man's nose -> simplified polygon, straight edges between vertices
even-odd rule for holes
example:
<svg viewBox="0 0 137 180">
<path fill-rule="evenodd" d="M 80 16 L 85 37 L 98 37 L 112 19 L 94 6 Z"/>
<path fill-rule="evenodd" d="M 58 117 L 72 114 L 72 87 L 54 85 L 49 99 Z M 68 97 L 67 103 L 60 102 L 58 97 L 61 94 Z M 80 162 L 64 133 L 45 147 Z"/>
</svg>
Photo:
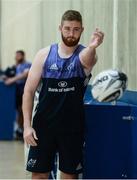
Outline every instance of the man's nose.
<svg viewBox="0 0 137 180">
<path fill-rule="evenodd" d="M 73 37 L 74 35 L 74 31 L 72 29 L 70 32 L 70 36 Z"/>
</svg>

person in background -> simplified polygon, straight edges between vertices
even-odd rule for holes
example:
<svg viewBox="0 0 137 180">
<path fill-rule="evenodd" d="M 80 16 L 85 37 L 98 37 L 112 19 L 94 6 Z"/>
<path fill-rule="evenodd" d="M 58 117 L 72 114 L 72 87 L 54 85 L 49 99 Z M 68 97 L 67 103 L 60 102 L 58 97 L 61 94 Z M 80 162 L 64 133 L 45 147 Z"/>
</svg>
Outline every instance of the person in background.
<svg viewBox="0 0 137 180">
<path fill-rule="evenodd" d="M 23 121 L 22 104 L 22 98 L 25 84 L 28 74 L 29 70 L 31 66 L 31 63 L 27 62 L 25 56 L 25 52 L 21 50 L 17 50 L 19 51 L 16 51 L 15 58 L 16 63 L 15 68 L 16 66 L 16 71 L 15 76 L 11 77 L 7 77 L 5 80 L 5 84 L 7 85 L 16 84 L 16 107 L 18 115 L 17 116 L 17 124 L 16 135 L 16 139 L 22 139 L 23 135 Z"/>
<path fill-rule="evenodd" d="M 3 77 L 4 73 L 2 69 L 0 67 L 0 81 L 4 80 L 3 79 Z"/>
</svg>

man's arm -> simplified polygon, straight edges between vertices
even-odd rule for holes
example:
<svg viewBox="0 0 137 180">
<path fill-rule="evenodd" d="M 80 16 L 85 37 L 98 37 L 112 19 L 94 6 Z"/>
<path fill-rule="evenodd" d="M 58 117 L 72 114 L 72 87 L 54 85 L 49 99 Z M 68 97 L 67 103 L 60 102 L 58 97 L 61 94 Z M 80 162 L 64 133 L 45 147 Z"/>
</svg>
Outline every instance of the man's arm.
<svg viewBox="0 0 137 180">
<path fill-rule="evenodd" d="M 100 31 L 97 28 L 96 30 L 93 34 L 91 38 L 91 40 L 88 46 L 82 51 L 81 52 L 79 56 L 80 58 L 81 63 L 86 71 L 91 71 L 93 67 L 96 63 L 97 62 L 96 49 L 103 41 L 104 35 L 104 33 Z"/>
<path fill-rule="evenodd" d="M 43 66 L 44 65 L 44 61 L 46 58 L 48 54 L 50 48 L 48 47 L 46 48 L 41 50 L 37 53 L 30 69 L 28 77 L 25 85 L 23 97 L 23 104 L 22 109 L 23 107 L 24 126 L 24 139 L 26 143 L 32 145 L 32 146 L 36 146 L 37 145 L 35 139 L 37 139 L 37 137 L 35 131 L 31 126 L 32 113 L 33 107 L 33 103 L 35 92 L 39 84 L 41 78 Z"/>
<path fill-rule="evenodd" d="M 20 74 L 15 76 L 16 77 L 8 78 L 5 80 L 5 84 L 8 85 L 12 84 L 19 80 L 21 80 L 27 78 L 29 71 L 29 69 L 25 69 L 27 70 L 24 70 L 24 72 Z"/>
</svg>

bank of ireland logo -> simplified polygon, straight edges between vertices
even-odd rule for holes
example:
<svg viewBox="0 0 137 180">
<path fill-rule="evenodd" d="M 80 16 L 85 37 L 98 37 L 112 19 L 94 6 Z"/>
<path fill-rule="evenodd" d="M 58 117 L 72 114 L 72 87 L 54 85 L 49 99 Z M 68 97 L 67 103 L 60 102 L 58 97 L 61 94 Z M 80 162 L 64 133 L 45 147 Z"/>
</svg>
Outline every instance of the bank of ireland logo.
<svg viewBox="0 0 137 180">
<path fill-rule="evenodd" d="M 65 81 L 60 81 L 58 84 L 59 87 L 63 88 L 67 86 L 67 82 Z"/>
</svg>

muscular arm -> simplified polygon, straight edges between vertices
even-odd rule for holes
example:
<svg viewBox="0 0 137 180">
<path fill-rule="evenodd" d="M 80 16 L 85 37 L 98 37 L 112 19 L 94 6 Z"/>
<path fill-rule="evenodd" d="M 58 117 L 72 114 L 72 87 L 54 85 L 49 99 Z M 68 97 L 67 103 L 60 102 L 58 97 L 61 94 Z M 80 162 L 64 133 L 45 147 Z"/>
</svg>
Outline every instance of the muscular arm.
<svg viewBox="0 0 137 180">
<path fill-rule="evenodd" d="M 104 33 L 100 31 L 97 28 L 95 32 L 94 32 L 92 36 L 89 44 L 88 47 L 87 47 L 82 51 L 81 52 L 79 55 L 81 63 L 83 66 L 86 72 L 87 71 L 91 71 L 93 67 L 96 63 L 97 62 L 96 49 L 103 41 Z"/>
<path fill-rule="evenodd" d="M 33 63 L 30 69 L 28 77 L 25 85 L 23 97 L 23 104 L 22 109 L 23 107 L 24 126 L 24 139 L 27 144 L 33 146 L 37 146 L 37 144 L 35 140 L 38 140 L 35 130 L 31 127 L 32 112 L 33 108 L 33 103 L 35 92 L 39 84 L 41 78 L 42 72 L 43 67 L 44 63 L 45 60 L 48 55 L 50 47 L 47 47 L 47 48 L 40 50 L 36 55 Z"/>
<path fill-rule="evenodd" d="M 88 46 L 89 47 L 87 47 L 81 52 L 79 56 L 80 58 L 81 63 L 83 66 L 85 70 L 90 71 L 91 71 L 93 67 L 96 63 L 97 62 L 96 49 Z"/>
<path fill-rule="evenodd" d="M 20 74 L 15 76 L 16 77 L 13 77 L 14 82 L 19 81 L 17 80 L 21 80 L 27 78 L 29 70 L 30 69 L 26 69 L 25 71 L 24 69 L 24 72 Z"/>
<path fill-rule="evenodd" d="M 24 69 L 24 72 L 20 74 L 15 76 L 15 77 L 8 78 L 5 80 L 5 84 L 8 85 L 12 84 L 19 80 L 21 80 L 27 78 L 29 70 L 30 69 L 26 69 L 25 71 Z"/>
<path fill-rule="evenodd" d="M 28 126 L 31 126 L 31 120 L 33 105 L 33 101 L 35 93 L 36 90 L 40 81 L 43 67 L 44 61 L 48 53 L 49 47 L 44 49 L 43 49 L 38 52 L 35 57 L 32 65 L 29 72 L 27 80 L 25 85 L 23 97 L 23 104 L 22 109 L 23 107 L 24 124 L 24 128 Z"/>
</svg>

